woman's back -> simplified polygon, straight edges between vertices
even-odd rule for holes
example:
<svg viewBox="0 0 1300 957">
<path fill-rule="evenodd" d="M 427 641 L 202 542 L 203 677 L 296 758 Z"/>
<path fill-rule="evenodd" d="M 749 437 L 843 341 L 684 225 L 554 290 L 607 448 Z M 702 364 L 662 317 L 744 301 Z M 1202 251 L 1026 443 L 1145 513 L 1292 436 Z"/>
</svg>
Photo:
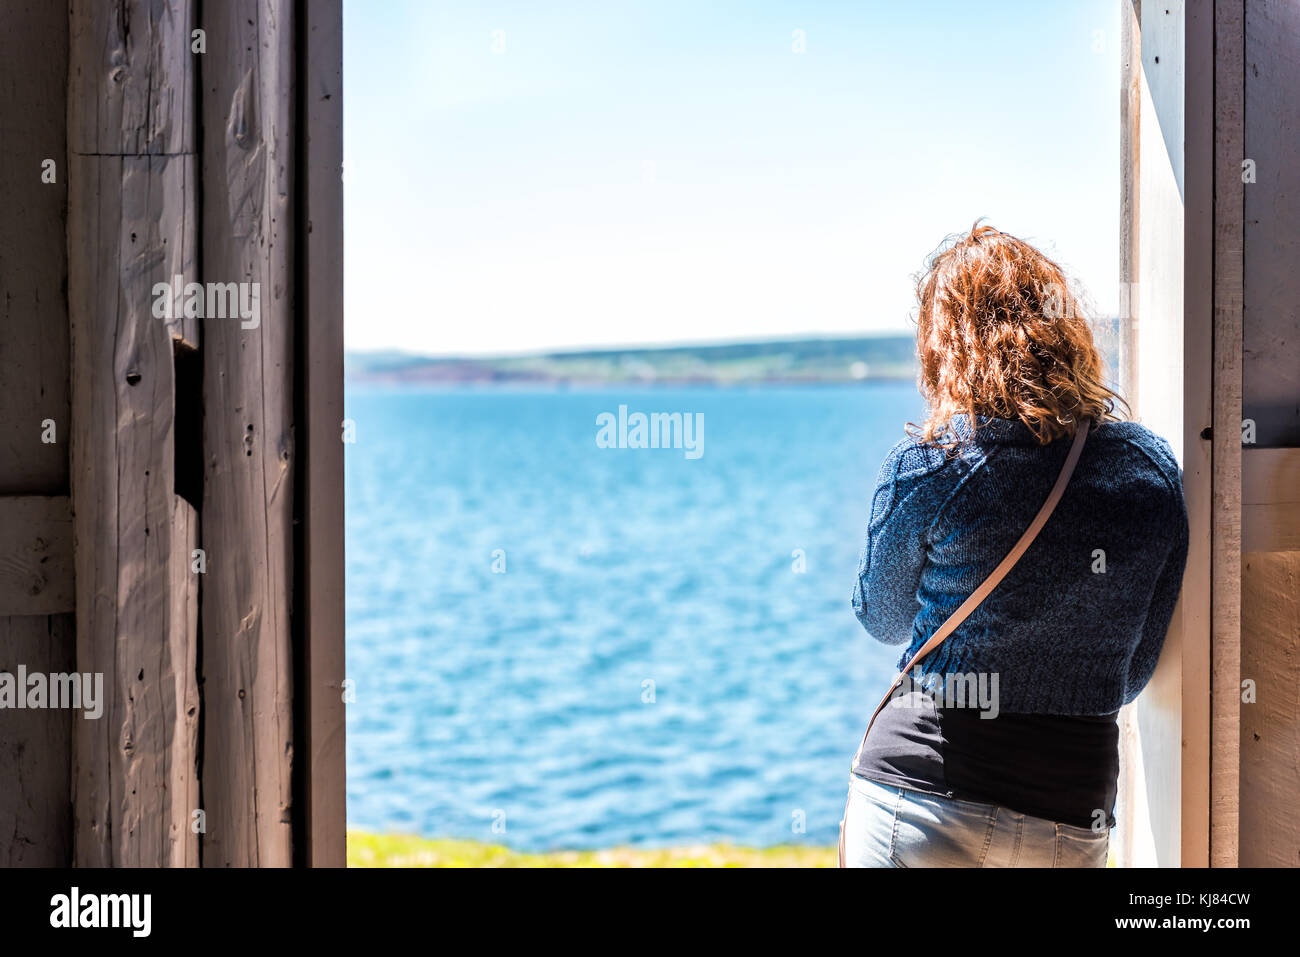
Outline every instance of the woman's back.
<svg viewBox="0 0 1300 957">
<path fill-rule="evenodd" d="M 1177 464 L 1167 443 L 1144 427 L 1130 422 L 1103 422 L 1094 426 L 1063 498 L 1027 553 L 977 609 L 920 667 L 931 688 L 941 675 L 969 676 L 996 684 L 996 708 L 1006 712 L 1080 715 L 1109 713 L 1134 698 L 1151 676 L 1179 591 L 1187 546 L 1187 521 Z M 1048 494 L 1068 450 L 1067 438 L 1043 446 L 1022 422 L 983 418 L 973 437 L 967 417 L 953 419 L 954 433 L 967 439 L 954 454 L 910 440 L 899 442 L 880 470 L 853 604 L 862 623 L 881 642 L 908 644 L 899 666 L 957 609 L 1010 550 Z"/>
</svg>

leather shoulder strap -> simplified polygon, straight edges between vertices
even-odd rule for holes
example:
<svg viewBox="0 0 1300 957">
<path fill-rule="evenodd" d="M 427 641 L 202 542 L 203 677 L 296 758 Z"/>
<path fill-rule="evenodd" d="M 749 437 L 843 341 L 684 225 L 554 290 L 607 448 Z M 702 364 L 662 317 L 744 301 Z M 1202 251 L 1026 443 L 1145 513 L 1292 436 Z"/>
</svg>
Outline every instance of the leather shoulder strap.
<svg viewBox="0 0 1300 957">
<path fill-rule="evenodd" d="M 897 676 L 871 716 L 867 732 L 896 689 L 913 667 L 940 645 L 975 609 L 997 586 L 1028 549 L 1043 527 L 1061 499 L 1080 456 L 1089 430 L 1090 420 L 1084 419 L 1079 425 L 1060 473 L 1047 498 L 1030 524 L 1004 559 L 967 599 L 916 652 Z"/>
</svg>

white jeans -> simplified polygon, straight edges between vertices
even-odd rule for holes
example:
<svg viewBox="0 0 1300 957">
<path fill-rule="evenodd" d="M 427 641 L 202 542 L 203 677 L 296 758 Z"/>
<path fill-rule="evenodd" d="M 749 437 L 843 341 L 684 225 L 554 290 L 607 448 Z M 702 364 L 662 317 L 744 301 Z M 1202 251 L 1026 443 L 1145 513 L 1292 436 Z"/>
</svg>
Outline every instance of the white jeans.
<svg viewBox="0 0 1300 957">
<path fill-rule="evenodd" d="M 842 862 L 844 867 L 1106 867 L 1108 854 L 1109 829 L 1093 830 L 1021 814 L 999 806 L 959 800 L 880 784 L 852 774 L 842 829 Z"/>
</svg>

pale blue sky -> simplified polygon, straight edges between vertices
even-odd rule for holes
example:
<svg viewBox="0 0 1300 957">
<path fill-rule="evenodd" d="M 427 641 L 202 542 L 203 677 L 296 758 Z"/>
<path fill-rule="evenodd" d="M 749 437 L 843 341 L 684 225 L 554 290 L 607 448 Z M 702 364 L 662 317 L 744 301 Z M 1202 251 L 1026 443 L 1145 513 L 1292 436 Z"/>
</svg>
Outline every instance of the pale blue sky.
<svg viewBox="0 0 1300 957">
<path fill-rule="evenodd" d="M 348 347 L 450 354 L 532 351 L 573 347 L 907 330 L 913 302 L 913 275 L 943 237 L 983 217 L 1056 255 L 1105 312 L 1115 303 L 1118 220 L 1118 0 L 989 0 L 985 2 L 613 2 L 345 0 L 345 144 L 346 340 Z M 792 52 L 795 30 L 805 31 L 806 53 Z"/>
</svg>

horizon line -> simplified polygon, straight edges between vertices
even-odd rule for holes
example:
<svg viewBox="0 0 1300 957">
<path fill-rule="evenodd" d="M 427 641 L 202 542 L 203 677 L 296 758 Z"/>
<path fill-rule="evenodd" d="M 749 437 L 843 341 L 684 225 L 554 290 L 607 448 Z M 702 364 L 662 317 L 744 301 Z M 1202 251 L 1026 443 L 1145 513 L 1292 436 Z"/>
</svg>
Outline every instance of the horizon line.
<svg viewBox="0 0 1300 957">
<path fill-rule="evenodd" d="M 416 359 L 474 359 L 485 360 L 515 358 L 537 358 L 584 354 L 614 353 L 633 351 L 665 351 L 675 349 L 703 348 L 817 341 L 853 341 L 867 339 L 915 337 L 912 329 L 866 331 L 855 335 L 835 333 L 794 334 L 757 338 L 704 339 L 683 341 L 630 343 L 618 345 L 565 346 L 549 349 L 486 353 L 440 353 L 414 352 L 392 347 L 385 347 L 370 349 L 345 347 L 345 353 L 360 356 L 394 354 Z"/>
</svg>

